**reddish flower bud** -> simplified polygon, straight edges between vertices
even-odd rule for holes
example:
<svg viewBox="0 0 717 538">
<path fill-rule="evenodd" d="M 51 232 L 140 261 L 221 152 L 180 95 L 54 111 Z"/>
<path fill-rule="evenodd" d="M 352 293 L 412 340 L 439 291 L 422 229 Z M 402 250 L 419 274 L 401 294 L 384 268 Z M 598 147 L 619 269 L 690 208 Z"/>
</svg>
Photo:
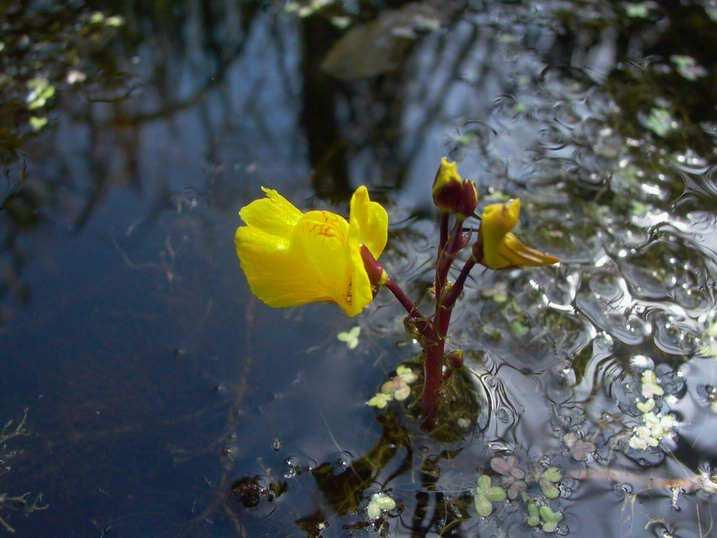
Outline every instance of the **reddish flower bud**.
<svg viewBox="0 0 717 538">
<path fill-rule="evenodd" d="M 444 157 L 442 160 L 434 180 L 432 191 L 434 204 L 443 212 L 456 213 L 465 217 L 472 215 L 476 208 L 478 197 L 478 192 L 474 182 L 462 178 L 458 170 L 456 163 L 451 161 Z"/>
</svg>

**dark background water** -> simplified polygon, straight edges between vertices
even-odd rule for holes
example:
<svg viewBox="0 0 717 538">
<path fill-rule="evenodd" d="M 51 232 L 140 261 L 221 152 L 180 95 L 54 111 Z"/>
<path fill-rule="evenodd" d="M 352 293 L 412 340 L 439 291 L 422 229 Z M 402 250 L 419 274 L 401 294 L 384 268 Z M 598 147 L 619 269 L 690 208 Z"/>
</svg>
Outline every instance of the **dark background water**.
<svg viewBox="0 0 717 538">
<path fill-rule="evenodd" d="M 690 489 L 691 479 L 714 463 L 717 370 L 712 326 L 715 304 L 717 79 L 717 7 L 707 2 L 366 2 L 331 2 L 310 14 L 280 2 L 0 2 L 0 202 L 0 421 L 19 420 L 27 409 L 27 435 L 8 439 L 1 452 L 0 492 L 42 494 L 46 509 L 25 514 L 22 507 L 0 502 L 0 515 L 23 537 L 340 536 L 370 532 L 365 510 L 371 495 L 383 487 L 400 505 L 376 527 L 387 536 L 531 535 L 521 502 L 506 503 L 487 518 L 477 517 L 470 496 L 493 456 L 513 452 L 524 469 L 562 468 L 561 496 L 550 505 L 566 514 L 557 531 L 582 536 L 708 536 L 715 510 L 709 491 Z M 559 268 L 475 274 L 457 311 L 453 342 L 468 351 L 466 379 L 481 408 L 473 425 L 446 441 L 430 437 L 397 405 L 382 414 L 364 404 L 396 367 L 419 351 L 402 326 L 402 313 L 383 292 L 359 319 L 346 320 L 332 304 L 273 311 L 250 297 L 233 249 L 238 208 L 260 195 L 261 184 L 276 188 L 302 208 L 321 207 L 344 213 L 352 189 L 363 183 L 390 209 L 391 231 L 385 265 L 428 308 L 436 229 L 429 196 L 432 177 L 442 154 L 457 159 L 488 201 L 519 194 L 525 206 L 520 236 L 562 257 Z M 647 354 L 658 366 L 678 420 L 674 438 L 643 454 L 625 448 L 632 427 L 640 421 L 633 402 L 640 375 L 631 358 Z M 595 448 L 584 462 L 566 447 L 566 434 L 576 434 Z M 35 105 L 28 82 L 41 77 L 55 94 Z M 360 346 L 350 351 L 335 335 L 361 325 Z"/>
</svg>

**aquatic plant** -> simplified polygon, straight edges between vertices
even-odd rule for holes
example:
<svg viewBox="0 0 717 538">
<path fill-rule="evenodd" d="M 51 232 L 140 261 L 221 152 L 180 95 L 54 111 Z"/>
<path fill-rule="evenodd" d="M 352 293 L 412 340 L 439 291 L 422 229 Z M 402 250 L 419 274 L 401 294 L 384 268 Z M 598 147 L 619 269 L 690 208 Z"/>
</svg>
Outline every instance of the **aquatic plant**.
<svg viewBox="0 0 717 538">
<path fill-rule="evenodd" d="M 316 210 L 303 213 L 275 190 L 263 188 L 266 197 L 252 202 L 241 209 L 239 215 L 246 225 L 238 227 L 235 234 L 236 251 L 252 292 L 267 305 L 274 307 L 292 307 L 314 302 L 334 302 L 349 316 L 356 316 L 371 302 L 379 287 L 385 286 L 408 312 L 408 327 L 423 347 L 423 389 L 421 401 L 427 429 L 433 427 L 441 395 L 441 387 L 450 370 L 462 366 L 462 351 L 445 349 L 453 309 L 473 268 L 478 264 L 494 270 L 555 264 L 559 259 L 525 245 L 512 232 L 519 222 L 521 205 L 519 198 L 487 205 L 480 216 L 476 213 L 478 191 L 474 182 L 461 177 L 456 163 L 443 157 L 431 188 L 433 200 L 440 213 L 440 232 L 435 265 L 435 310 L 431 316 L 424 315 L 378 261 L 387 243 L 388 213 L 379 203 L 371 201 L 366 187 L 360 185 L 351 198 L 349 220 L 330 211 Z M 403 399 L 411 392 L 407 381 L 396 387 L 388 387 L 369 401 L 370 405 L 383 409 L 391 399 Z M 449 272 L 461 252 L 469 247 L 470 251 L 454 283 L 448 281 Z M 479 221 L 477 230 L 465 225 L 471 219 Z M 348 335 L 338 337 L 348 342 Z"/>
</svg>

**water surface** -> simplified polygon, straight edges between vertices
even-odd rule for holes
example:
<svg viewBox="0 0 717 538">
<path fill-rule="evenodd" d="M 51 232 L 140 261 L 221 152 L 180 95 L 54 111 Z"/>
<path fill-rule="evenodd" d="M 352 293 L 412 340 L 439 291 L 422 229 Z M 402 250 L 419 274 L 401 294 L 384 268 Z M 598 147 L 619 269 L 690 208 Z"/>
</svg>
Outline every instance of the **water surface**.
<svg viewBox="0 0 717 538">
<path fill-rule="evenodd" d="M 0 157 L 2 161 L 0 285 L 1 419 L 19 421 L 27 409 L 26 436 L 11 437 L 2 448 L 1 491 L 39 501 L 30 514 L 19 504 L 0 503 L 0 516 L 22 537 L 339 536 L 375 533 L 391 536 L 527 536 L 543 532 L 526 524 L 530 498 L 564 514 L 556 532 L 578 536 L 708 536 L 713 526 L 712 474 L 717 386 L 715 309 L 717 78 L 717 7 L 708 2 L 574 2 L 327 2 L 326 6 L 277 2 L 11 3 L 0 6 Z M 450 433 L 430 437 L 400 404 L 380 413 L 364 404 L 399 364 L 412 361 L 420 351 L 402 326 L 403 314 L 384 291 L 359 319 L 345 319 L 332 304 L 273 311 L 250 296 L 232 247 L 238 209 L 259 195 L 260 185 L 274 186 L 303 209 L 326 208 L 346 214 L 349 194 L 362 183 L 387 206 L 392 220 L 386 267 L 427 308 L 437 230 L 429 193 L 434 172 L 442 155 L 457 159 L 464 174 L 477 180 L 484 203 L 520 195 L 524 205 L 520 237 L 561 257 L 560 266 L 529 271 L 475 272 L 455 315 L 452 343 L 467 351 L 466 369 Z M 677 419 L 671 435 L 646 451 L 628 447 L 643 414 L 635 405 L 646 368 L 654 370 L 665 393 L 658 410 Z M 472 501 L 480 474 L 508 487 L 501 460 L 524 472 L 528 498 L 495 504 L 491 516 L 478 517 Z M 392 495 L 399 507 L 372 524 L 365 507 L 378 490 Z M 561 469 L 558 499 L 547 498 L 538 480 L 550 466 Z M 361 325 L 360 345 L 352 351 L 335 336 Z"/>
</svg>

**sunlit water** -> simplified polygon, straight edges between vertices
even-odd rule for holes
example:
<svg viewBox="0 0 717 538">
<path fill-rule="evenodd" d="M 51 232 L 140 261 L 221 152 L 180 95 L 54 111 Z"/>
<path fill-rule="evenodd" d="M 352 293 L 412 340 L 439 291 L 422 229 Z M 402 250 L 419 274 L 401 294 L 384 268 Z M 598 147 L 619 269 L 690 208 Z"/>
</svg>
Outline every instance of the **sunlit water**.
<svg viewBox="0 0 717 538">
<path fill-rule="evenodd" d="M 0 503 L 0 516 L 22 536 L 341 536 L 376 532 L 392 536 L 526 536 L 543 532 L 527 524 L 531 501 L 563 514 L 555 532 L 577 536 L 708 536 L 713 530 L 712 467 L 717 461 L 717 328 L 715 324 L 717 73 L 717 7 L 705 2 L 679 8 L 655 3 L 511 2 L 394 3 L 384 7 L 334 3 L 313 13 L 277 3 L 186 2 L 174 5 L 10 6 L 0 16 L 0 87 L 4 102 L 0 128 L 3 166 L 0 407 L 3 421 L 27 417 L 28 436 L 13 437 L 3 448 L 0 492 L 43 494 L 36 512 Z M 400 403 L 380 412 L 364 405 L 400 363 L 414 360 L 420 349 L 404 328 L 402 312 L 383 291 L 360 319 L 348 320 L 329 304 L 284 311 L 270 310 L 250 296 L 233 251 L 237 209 L 259 195 L 261 184 L 275 187 L 303 208 L 322 207 L 345 212 L 349 193 L 361 183 L 386 204 L 392 217 L 386 268 L 428 309 L 437 234 L 429 189 L 438 161 L 445 154 L 460 161 L 462 173 L 476 180 L 485 203 L 520 195 L 524 205 L 520 237 L 562 258 L 557 267 L 525 271 L 475 271 L 455 315 L 451 344 L 466 350 L 466 367 L 447 433 L 430 437 Z M 663 391 L 653 412 L 674 417 L 677 423 L 656 447 L 629 447 L 642 416 L 643 371 L 653 370 Z M 483 473 L 516 495 L 480 518 L 474 505 L 476 483 Z M 393 496 L 398 507 L 371 524 L 365 508 L 378 490 Z M 336 336 L 358 324 L 363 330 L 353 351 Z M 554 495 L 540 479 L 551 466 L 561 470 Z"/>
</svg>

